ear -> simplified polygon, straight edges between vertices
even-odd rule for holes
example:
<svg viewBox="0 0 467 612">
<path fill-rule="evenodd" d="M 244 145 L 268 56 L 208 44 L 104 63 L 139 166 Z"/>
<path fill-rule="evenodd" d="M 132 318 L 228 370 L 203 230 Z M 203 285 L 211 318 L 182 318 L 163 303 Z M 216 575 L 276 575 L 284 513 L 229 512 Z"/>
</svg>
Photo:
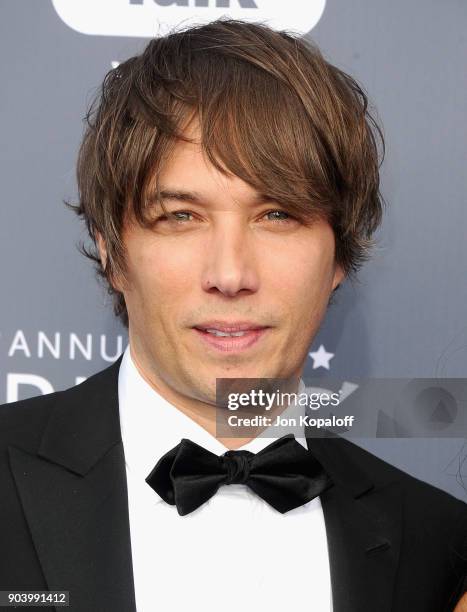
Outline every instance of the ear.
<svg viewBox="0 0 467 612">
<path fill-rule="evenodd" d="M 107 269 L 106 268 L 107 260 L 107 252 L 105 242 L 101 234 L 96 230 L 95 233 L 96 242 L 98 249 L 103 270 Z"/>
<path fill-rule="evenodd" d="M 333 290 L 342 283 L 345 277 L 345 273 L 340 265 L 336 263 L 335 266 L 335 270 L 332 285 L 332 290 Z"/>
<path fill-rule="evenodd" d="M 105 241 L 101 234 L 96 230 L 95 232 L 96 242 L 101 262 L 102 268 L 105 272 L 108 258 L 107 254 L 107 250 Z M 117 279 L 112 271 L 110 275 L 109 279 L 112 286 L 116 291 L 122 292 L 121 285 Z"/>
</svg>

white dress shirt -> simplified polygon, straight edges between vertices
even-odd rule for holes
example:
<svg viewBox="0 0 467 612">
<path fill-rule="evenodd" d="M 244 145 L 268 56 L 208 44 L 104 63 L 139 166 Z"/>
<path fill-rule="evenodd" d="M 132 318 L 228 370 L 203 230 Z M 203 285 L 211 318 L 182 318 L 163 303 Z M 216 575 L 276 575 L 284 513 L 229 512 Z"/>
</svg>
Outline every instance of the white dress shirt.
<svg viewBox="0 0 467 612">
<path fill-rule="evenodd" d="M 271 612 L 293 610 L 328 612 L 332 610 L 329 562 L 324 518 L 319 496 L 302 506 L 283 514 L 275 510 L 243 484 L 223 485 L 210 500 L 188 515 L 180 516 L 175 507 L 164 502 L 145 480 L 161 456 L 180 442 L 181 438 L 188 438 L 219 456 L 227 450 L 221 442 L 166 400 L 147 383 L 137 370 L 127 345 L 120 367 L 118 385 L 120 420 L 125 458 L 128 489 L 130 532 L 137 612 L 175 612 L 188 610 L 208 612 L 252 612 L 265 609 Z M 241 447 L 256 453 L 274 440 L 258 437 Z M 296 439 L 306 447 L 306 440 Z"/>
</svg>

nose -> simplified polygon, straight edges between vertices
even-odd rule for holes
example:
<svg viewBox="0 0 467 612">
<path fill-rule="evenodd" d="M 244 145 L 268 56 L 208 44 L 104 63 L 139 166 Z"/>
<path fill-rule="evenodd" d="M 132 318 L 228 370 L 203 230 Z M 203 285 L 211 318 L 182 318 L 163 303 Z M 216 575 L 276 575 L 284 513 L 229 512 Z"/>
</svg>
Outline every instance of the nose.
<svg viewBox="0 0 467 612">
<path fill-rule="evenodd" d="M 203 290 L 212 292 L 216 290 L 226 296 L 231 297 L 238 295 L 241 291 L 254 292 L 258 290 L 259 282 L 258 274 L 253 246 L 251 242 L 252 238 L 248 234 L 248 229 L 242 226 L 239 220 L 226 219 L 222 227 L 213 228 L 207 241 L 204 256 L 205 263 L 202 275 L 202 286 Z"/>
</svg>

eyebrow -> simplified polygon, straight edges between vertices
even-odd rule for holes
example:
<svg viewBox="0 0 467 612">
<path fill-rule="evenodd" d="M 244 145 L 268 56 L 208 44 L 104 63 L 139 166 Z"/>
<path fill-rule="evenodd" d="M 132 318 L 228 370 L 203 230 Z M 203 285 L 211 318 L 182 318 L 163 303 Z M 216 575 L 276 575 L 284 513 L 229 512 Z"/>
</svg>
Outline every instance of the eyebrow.
<svg viewBox="0 0 467 612">
<path fill-rule="evenodd" d="M 201 204 L 208 199 L 204 197 L 199 193 L 195 191 L 188 191 L 163 187 L 160 191 L 160 199 L 164 201 L 167 200 L 174 200 L 193 203 L 197 204 Z M 257 193 L 250 202 L 254 205 L 275 201 L 271 197 L 261 193 Z"/>
</svg>

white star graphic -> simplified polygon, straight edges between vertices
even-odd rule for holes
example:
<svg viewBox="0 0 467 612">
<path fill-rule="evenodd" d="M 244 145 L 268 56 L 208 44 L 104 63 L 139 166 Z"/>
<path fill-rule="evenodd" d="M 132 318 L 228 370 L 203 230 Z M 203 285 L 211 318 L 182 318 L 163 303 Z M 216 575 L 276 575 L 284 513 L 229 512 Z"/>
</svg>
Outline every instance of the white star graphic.
<svg viewBox="0 0 467 612">
<path fill-rule="evenodd" d="M 313 359 L 313 370 L 319 367 L 323 367 L 329 370 L 330 369 L 329 362 L 335 355 L 326 351 L 324 346 L 321 344 L 318 350 L 313 352 L 309 352 L 309 356 Z"/>
</svg>

